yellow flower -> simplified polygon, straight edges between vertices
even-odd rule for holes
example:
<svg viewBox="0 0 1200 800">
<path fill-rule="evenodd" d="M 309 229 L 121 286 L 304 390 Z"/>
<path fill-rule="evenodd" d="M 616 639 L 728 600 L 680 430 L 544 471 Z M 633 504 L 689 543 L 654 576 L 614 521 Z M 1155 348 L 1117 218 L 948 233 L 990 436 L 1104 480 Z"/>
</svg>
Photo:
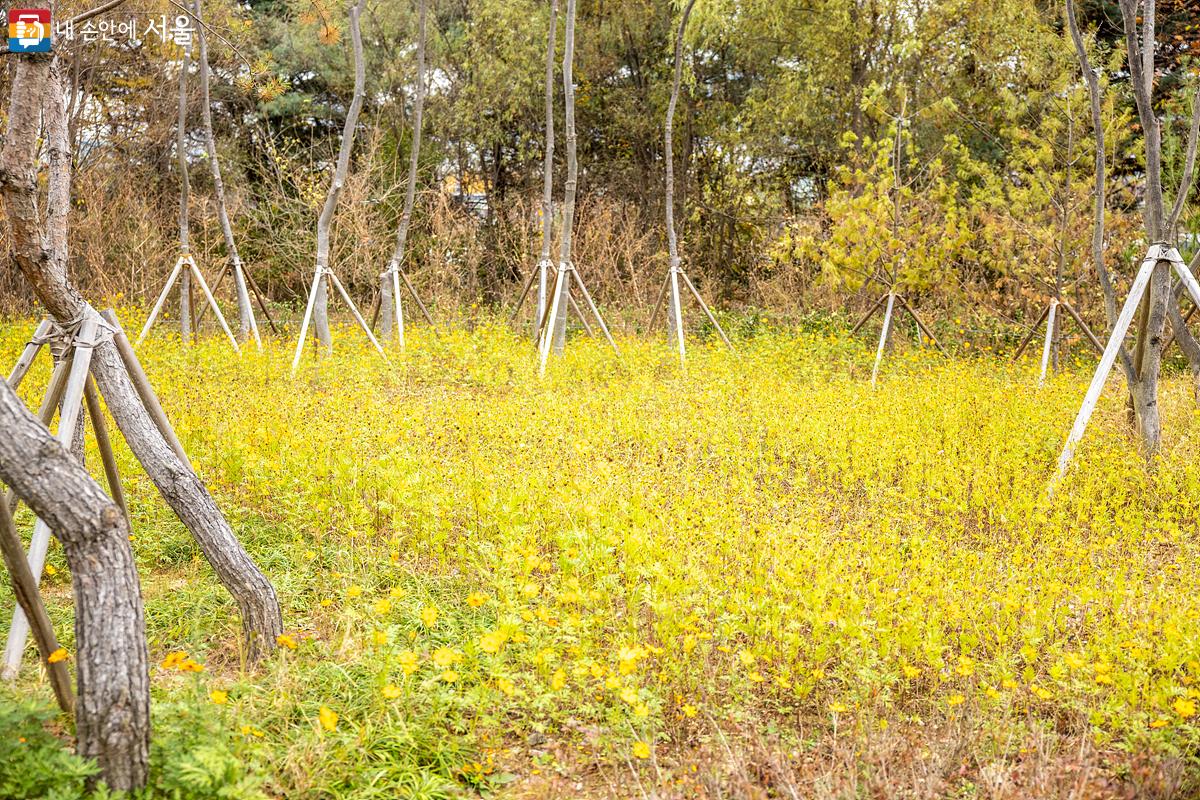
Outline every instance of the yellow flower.
<svg viewBox="0 0 1200 800">
<path fill-rule="evenodd" d="M 297 645 L 296 639 L 290 634 L 278 634 L 276 641 L 279 646 L 292 650 L 296 649 Z"/>
<path fill-rule="evenodd" d="M 310 549 L 305 552 L 304 557 L 308 560 L 313 560 L 317 558 L 317 553 Z"/>
<path fill-rule="evenodd" d="M 915 680 L 920 675 L 921 671 L 917 667 L 906 664 L 903 664 L 902 670 L 906 678 L 910 680 Z"/>
<path fill-rule="evenodd" d="M 440 677 L 443 682 L 448 683 L 453 683 L 457 681 L 459 677 L 458 673 L 453 670 L 444 670 Z"/>
<path fill-rule="evenodd" d="M 958 662 L 958 666 L 956 670 L 957 674 L 964 677 L 970 677 L 974 672 L 974 661 L 970 658 L 964 655 L 959 657 Z"/>
<path fill-rule="evenodd" d="M 384 698 L 389 699 L 395 699 L 401 696 L 402 692 L 401 688 L 392 684 L 387 684 L 382 688 L 381 693 Z"/>
<path fill-rule="evenodd" d="M 346 596 L 351 599 L 355 599 L 362 595 L 363 590 L 360 586 L 353 584 L 346 589 Z"/>
<path fill-rule="evenodd" d="M 515 686 L 514 682 L 506 678 L 497 678 L 495 681 L 496 686 L 504 695 L 511 697 L 515 692 Z"/>
<path fill-rule="evenodd" d="M 319 709 L 318 714 L 318 718 L 321 728 L 328 732 L 332 732 L 336 730 L 340 716 L 328 706 L 322 705 Z"/>
<path fill-rule="evenodd" d="M 1166 727 L 1169 723 L 1167 719 L 1162 718 L 1158 718 L 1150 723 L 1150 727 L 1156 729 Z"/>
<path fill-rule="evenodd" d="M 1197 710 L 1196 701 L 1182 697 L 1175 700 L 1172 707 L 1177 714 L 1184 719 L 1189 718 L 1195 715 Z"/>
<path fill-rule="evenodd" d="M 478 608 L 488 601 L 488 596 L 478 592 L 472 592 L 467 596 L 466 601 L 469 606 L 473 608 Z"/>
<path fill-rule="evenodd" d="M 242 736 L 252 736 L 260 738 L 264 737 L 264 732 L 249 725 L 242 725 L 240 729 Z"/>
<path fill-rule="evenodd" d="M 480 649 L 484 652 L 492 654 L 497 653 L 503 646 L 507 638 L 502 631 L 496 630 L 483 635 L 480 639 L 479 644 Z"/>
<path fill-rule="evenodd" d="M 388 641 L 388 637 L 385 631 L 377 630 L 373 632 L 373 641 L 375 645 L 380 646 L 386 645 Z"/>
<path fill-rule="evenodd" d="M 1037 685 L 1031 685 L 1030 690 L 1036 697 L 1042 700 L 1049 700 L 1053 695 L 1052 691 Z"/>
<path fill-rule="evenodd" d="M 644 703 L 640 703 L 635 706 L 633 713 L 636 718 L 646 718 L 649 714 L 649 707 Z"/>
<path fill-rule="evenodd" d="M 622 701 L 628 704 L 633 705 L 637 703 L 639 699 L 637 691 L 631 687 L 625 687 L 620 691 L 619 696 Z"/>
<path fill-rule="evenodd" d="M 682 711 L 685 717 L 692 718 L 696 716 L 698 712 L 697 706 L 686 704 L 682 707 Z"/>
<path fill-rule="evenodd" d="M 835 702 L 829 706 L 831 713 L 844 713 L 848 711 L 848 707 L 844 704 L 840 702 Z"/>
<path fill-rule="evenodd" d="M 387 599 L 382 599 L 373 604 L 373 610 L 375 614 L 382 616 L 387 614 L 392 610 L 391 602 Z"/>
<path fill-rule="evenodd" d="M 1086 663 L 1084 658 L 1077 653 L 1067 653 L 1064 657 L 1064 661 L 1069 668 L 1073 670 L 1081 669 Z"/>
<path fill-rule="evenodd" d="M 398 664 L 406 676 L 411 675 L 419 669 L 419 655 L 411 650 L 401 651 L 397 658 Z"/>
<path fill-rule="evenodd" d="M 228 698 L 228 694 L 226 691 L 213 689 L 209 694 L 209 698 L 214 704 L 223 705 L 227 703 Z"/>
<path fill-rule="evenodd" d="M 962 694 L 954 694 L 947 698 L 947 704 L 952 707 L 960 705 L 964 702 L 965 698 Z"/>
<path fill-rule="evenodd" d="M 389 597 L 392 599 L 399 599 L 403 598 L 404 594 L 404 590 L 400 587 L 392 587 L 389 591 Z"/>
<path fill-rule="evenodd" d="M 436 606 L 427 606 L 422 608 L 419 614 L 422 623 L 427 627 L 433 627 L 438 619 L 439 611 Z"/>
<path fill-rule="evenodd" d="M 633 744 L 632 750 L 633 754 L 636 758 L 644 760 L 649 758 L 651 754 L 651 748 L 645 741 L 638 741 Z"/>
<path fill-rule="evenodd" d="M 521 593 L 527 600 L 531 600 L 539 594 L 542 588 L 536 583 L 532 582 L 528 582 L 521 587 Z"/>
<path fill-rule="evenodd" d="M 567 675 L 565 671 L 560 668 L 553 675 L 550 683 L 552 690 L 558 691 L 564 687 L 567 680 Z"/>
<path fill-rule="evenodd" d="M 59 663 L 67 660 L 69 656 L 67 650 L 64 648 L 60 647 L 52 652 L 47 658 L 47 662 L 51 664 Z"/>
<path fill-rule="evenodd" d="M 461 659 L 461 654 L 451 648 L 443 646 L 434 651 L 431 655 L 433 662 L 440 667 L 448 667 L 455 663 Z"/>
<path fill-rule="evenodd" d="M 53 576 L 57 574 L 57 569 L 52 565 L 48 563 L 44 565 L 44 571 L 47 576 Z"/>
<path fill-rule="evenodd" d="M 332 604 L 332 599 L 326 598 L 320 601 L 321 607 L 330 607 Z"/>
</svg>

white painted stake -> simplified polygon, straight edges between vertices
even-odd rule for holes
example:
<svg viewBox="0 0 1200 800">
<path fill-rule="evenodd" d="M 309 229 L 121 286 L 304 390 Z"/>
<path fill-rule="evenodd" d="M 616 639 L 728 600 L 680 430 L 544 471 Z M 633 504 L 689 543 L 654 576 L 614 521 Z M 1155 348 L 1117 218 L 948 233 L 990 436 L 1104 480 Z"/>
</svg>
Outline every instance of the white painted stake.
<svg viewBox="0 0 1200 800">
<path fill-rule="evenodd" d="M 170 292 L 178 278 L 185 264 L 185 256 L 181 255 L 177 260 L 167 281 L 138 338 L 134 344 L 135 348 L 140 345 L 147 335 L 160 312 Z"/>
<path fill-rule="evenodd" d="M 214 313 L 222 329 L 227 336 L 236 352 L 241 352 L 236 338 L 229 327 L 226 320 L 199 269 L 194 259 L 189 256 L 188 261 L 190 271 L 192 276 L 200 286 L 203 293 Z"/>
<path fill-rule="evenodd" d="M 1049 308 L 1046 325 L 1047 325 L 1041 360 L 1040 375 L 1038 383 L 1038 389 L 1044 386 L 1049 363 L 1053 338 L 1058 303 L 1058 299 L 1052 299 Z"/>
<path fill-rule="evenodd" d="M 886 345 L 889 333 L 894 306 L 896 296 L 894 292 L 889 292 L 888 297 L 883 324 L 872 373 L 871 384 L 873 388 L 876 386 L 877 378 L 879 369 Z"/>
<path fill-rule="evenodd" d="M 553 298 L 550 303 L 549 315 L 543 330 L 542 339 L 540 343 L 539 378 L 544 377 L 546 367 L 554 336 L 553 332 L 560 309 L 560 304 L 562 292 L 562 286 L 566 269 L 561 265 L 557 272 L 554 284 Z"/>
<path fill-rule="evenodd" d="M 329 276 L 332 280 L 333 284 L 349 308 L 352 314 L 365 333 L 368 339 L 382 357 L 387 361 L 387 355 L 359 311 L 357 307 L 334 272 L 329 272 Z"/>
<path fill-rule="evenodd" d="M 97 316 L 93 311 L 82 322 L 73 347 L 73 360 L 66 388 L 62 399 L 60 419 L 56 437 L 66 449 L 71 449 L 78 419 L 82 411 L 83 396 L 89 373 L 92 354 L 99 325 Z M 2 677 L 6 680 L 14 680 L 19 671 L 22 656 L 30 631 L 29 622 L 22 608 L 18 605 L 14 612 L 5 648 Z M 38 518 L 33 532 L 27 558 L 32 574 L 40 582 L 52 533 L 48 525 Z"/>
<path fill-rule="evenodd" d="M 306 308 L 291 369 L 291 375 L 294 376 L 300 362 L 312 317 L 317 293 L 324 275 L 324 269 L 318 263 L 310 290 Z"/>
<path fill-rule="evenodd" d="M 403 350 L 405 346 L 404 320 L 401 300 L 400 289 L 399 268 L 398 264 L 393 264 L 391 271 L 392 282 L 393 286 L 393 309 L 394 323 L 397 329 L 397 334 L 399 347 Z"/>
<path fill-rule="evenodd" d="M 49 319 L 43 319 L 32 336 L 30 341 L 25 347 L 9 376 L 7 381 L 10 387 L 15 391 L 29 371 L 43 344 L 42 340 L 50 331 L 52 324 Z"/>
<path fill-rule="evenodd" d="M 1166 257 L 1160 245 L 1153 245 L 1144 259 L 1108 341 L 1100 361 L 1058 461 L 1057 472 L 1049 487 L 1052 494 L 1055 485 L 1065 474 L 1073 457 L 1077 445 L 1082 438 L 1116 358 L 1158 261 Z"/>
</svg>

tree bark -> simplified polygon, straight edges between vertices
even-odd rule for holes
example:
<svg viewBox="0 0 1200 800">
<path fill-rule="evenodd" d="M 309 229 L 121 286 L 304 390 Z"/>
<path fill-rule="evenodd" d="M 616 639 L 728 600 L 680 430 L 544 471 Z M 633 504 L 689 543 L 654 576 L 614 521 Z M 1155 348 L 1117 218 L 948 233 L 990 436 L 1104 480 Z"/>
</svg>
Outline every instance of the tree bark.
<svg viewBox="0 0 1200 800">
<path fill-rule="evenodd" d="M 229 259 L 229 267 L 233 272 L 239 315 L 239 338 L 246 342 L 251 335 L 253 311 L 227 207 L 223 178 L 219 162 L 212 122 L 209 59 L 204 25 L 202 0 L 193 0 L 193 7 L 199 55 L 199 70 L 201 94 L 201 113 L 210 170 L 212 176 L 218 216 Z"/>
<path fill-rule="evenodd" d="M 404 205 L 397 232 L 395 248 L 387 270 L 381 278 L 381 329 L 384 336 L 390 336 L 394 325 L 403 344 L 403 334 L 397 313 L 401 302 L 398 292 L 392 290 L 398 283 L 391 273 L 402 268 L 405 255 L 407 237 L 413 212 L 421 146 L 426 75 L 425 68 L 427 0 L 418 0 L 417 71 L 417 82 L 414 98 L 410 160 Z"/>
<path fill-rule="evenodd" d="M 543 165 L 542 222 L 542 242 L 537 271 L 537 311 L 533 325 L 533 339 L 538 339 L 547 309 L 548 273 L 547 266 L 550 262 L 552 245 L 554 204 L 553 195 L 553 174 L 555 139 L 554 122 L 554 101 L 555 55 L 557 31 L 558 0 L 550 0 L 545 65 L 545 146 Z"/>
<path fill-rule="evenodd" d="M 75 714 L 79 755 L 97 760 L 104 781 L 113 789 L 132 790 L 145 785 L 148 767 L 150 723 L 149 660 L 145 641 L 144 618 L 138 577 L 129 541 L 130 530 L 120 510 L 64 447 L 31 415 L 8 385 L 0 380 L 0 478 L 56 532 L 71 571 L 76 612 L 75 626 L 78 693 Z"/>
<path fill-rule="evenodd" d="M 668 339 L 678 348 L 681 364 L 685 357 L 685 347 L 682 329 L 682 313 L 678 271 L 680 260 L 674 217 L 674 195 L 675 185 L 673 155 L 673 121 L 678 102 L 681 81 L 683 40 L 689 18 L 696 0 L 688 0 L 682 12 L 674 44 L 674 66 L 672 88 L 664 126 L 665 192 L 665 210 L 670 266 L 670 300 L 668 310 Z"/>
<path fill-rule="evenodd" d="M 273 651 L 282 623 L 278 601 L 271 585 L 244 550 L 199 477 L 186 466 L 157 429 L 135 391 L 113 338 L 104 336 L 94 349 L 92 370 L 96 383 L 130 448 L 169 505 L 197 541 L 223 585 L 231 592 L 241 611 L 248 657 L 253 661 Z M 67 278 L 67 248 L 54 245 L 66 238 L 58 233 L 44 235 L 37 211 L 37 115 L 11 112 L 0 158 L 0 193 L 4 198 L 12 233 L 13 259 L 51 315 L 67 329 L 89 314 L 95 313 Z M 65 123 L 62 112 L 63 93 L 60 81 L 51 78 L 49 61 L 23 55 L 18 61 L 11 86 L 10 109 L 36 109 L 46 97 L 48 135 L 54 147 L 65 149 Z M 69 170 L 69 159 L 51 163 L 52 174 L 57 169 Z M 69 184 L 69 177 L 52 175 L 51 184 Z"/>
<path fill-rule="evenodd" d="M 328 352 L 332 347 L 328 315 L 328 282 L 325 278 L 325 272 L 329 267 L 331 226 L 341 192 L 347 177 L 358 118 L 364 102 L 365 88 L 365 71 L 360 19 L 366 0 L 356 0 L 348 8 L 355 78 L 352 100 L 344 124 L 335 171 L 317 225 L 316 273 L 312 290 L 316 294 L 313 309 L 313 321 L 320 344 Z"/>
<path fill-rule="evenodd" d="M 189 208 L 189 199 L 190 189 L 186 143 L 187 107 L 187 78 L 190 67 L 191 43 L 183 48 L 178 87 L 178 106 L 176 139 L 177 157 L 180 185 L 180 195 L 178 219 L 180 251 L 184 254 L 190 253 Z M 180 276 L 180 332 L 184 343 L 189 342 L 193 338 L 192 321 L 192 297 L 190 272 L 185 269 Z"/>
<path fill-rule="evenodd" d="M 573 223 L 578 177 L 577 142 L 575 122 L 575 96 L 573 76 L 574 45 L 576 13 L 576 0 L 567 0 L 563 65 L 564 107 L 564 134 L 567 156 L 567 172 L 564 187 L 563 215 L 560 251 L 560 270 L 565 270 L 560 285 L 558 302 L 560 311 L 555 320 L 554 329 L 551 333 L 554 352 L 560 353 L 565 349 L 568 300 L 571 292 L 571 278 Z"/>
</svg>

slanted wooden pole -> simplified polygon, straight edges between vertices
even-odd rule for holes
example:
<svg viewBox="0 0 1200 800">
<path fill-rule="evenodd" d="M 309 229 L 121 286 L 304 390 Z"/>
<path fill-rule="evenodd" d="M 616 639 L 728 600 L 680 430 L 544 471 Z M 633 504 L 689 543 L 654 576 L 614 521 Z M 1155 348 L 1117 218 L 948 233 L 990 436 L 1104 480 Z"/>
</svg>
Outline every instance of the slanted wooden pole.
<svg viewBox="0 0 1200 800">
<path fill-rule="evenodd" d="M 120 508 L 128 524 L 132 527 L 132 523 L 108 429 L 100 399 L 93 379 L 90 375 L 85 386 L 85 402 L 105 474 L 110 495 Z"/>
<path fill-rule="evenodd" d="M 1057 299 L 1052 299 L 1049 304 L 1046 325 L 1046 333 L 1043 346 L 1038 384 L 1038 388 L 1044 387 L 1051 356 L 1051 352 L 1054 342 L 1057 311 L 1058 303 Z"/>
<path fill-rule="evenodd" d="M 28 342 L 10 374 L 7 382 L 14 391 L 20 386 L 35 360 L 44 343 L 44 338 L 51 330 L 53 326 L 49 319 L 43 319 Z"/>
<path fill-rule="evenodd" d="M 74 714 L 75 698 L 70 675 L 65 660 L 50 661 L 51 655 L 60 648 L 53 626 L 38 589 L 38 582 L 30 567 L 11 513 L 6 505 L 0 507 L 0 551 L 9 575 L 19 608 L 29 621 L 38 649 L 41 662 L 45 665 L 57 703 L 64 714 L 70 715 Z"/>
<path fill-rule="evenodd" d="M 887 303 L 875 360 L 872 372 L 871 383 L 872 387 L 876 386 L 879 369 L 887 343 L 890 332 L 892 318 L 896 295 L 894 291 L 887 294 Z"/>
<path fill-rule="evenodd" d="M 1077 446 L 1084 434 L 1088 423 L 1103 390 L 1104 384 L 1121 348 L 1134 316 L 1141 304 L 1150 280 L 1161 257 L 1160 247 L 1153 244 L 1136 275 L 1129 294 L 1113 328 L 1106 346 L 1059 458 L 1056 475 L 1050 486 L 1051 494 L 1057 482 L 1066 474 L 1072 460 Z"/>
<path fill-rule="evenodd" d="M 76 431 L 76 425 L 82 411 L 85 388 L 98 329 L 98 318 L 91 314 L 83 320 L 72 344 L 73 358 L 62 402 L 57 437 L 67 451 L 71 450 Z M 22 608 L 18 607 L 14 612 L 4 653 L 2 677 L 7 680 L 14 680 L 18 673 L 21 659 L 30 630 L 30 623 Z M 39 518 L 34 527 L 27 558 L 35 582 L 40 581 L 52 534 L 48 525 Z"/>
</svg>

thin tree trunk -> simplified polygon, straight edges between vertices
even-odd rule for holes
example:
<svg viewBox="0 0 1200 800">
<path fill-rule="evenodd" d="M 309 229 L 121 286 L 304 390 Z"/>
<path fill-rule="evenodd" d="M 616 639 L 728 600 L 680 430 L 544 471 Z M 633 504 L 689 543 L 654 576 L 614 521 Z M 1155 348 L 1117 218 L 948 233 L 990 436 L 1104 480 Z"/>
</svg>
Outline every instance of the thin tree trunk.
<svg viewBox="0 0 1200 800">
<path fill-rule="evenodd" d="M 398 292 L 392 291 L 398 283 L 392 273 L 401 269 L 405 255 L 406 243 L 414 206 L 422 136 L 423 110 L 425 91 L 425 64 L 427 0 L 418 0 L 417 73 L 417 83 L 414 99 L 410 161 L 404 205 L 397 232 L 395 248 L 387 270 L 381 278 L 382 317 L 381 328 L 384 337 L 390 336 L 395 323 L 402 343 L 403 332 L 402 323 L 398 314 L 401 302 Z"/>
<path fill-rule="evenodd" d="M 575 97 L 573 77 L 574 44 L 576 13 L 576 0 L 567 0 L 563 65 L 564 107 L 564 134 L 567 156 L 567 172 L 564 187 L 563 216 L 560 251 L 560 270 L 564 271 L 561 280 L 556 281 L 559 288 L 558 302 L 561 313 L 557 315 L 552 333 L 554 352 L 561 353 L 565 347 L 568 300 L 571 290 L 571 277 L 573 224 L 578 176 L 577 141 L 575 122 Z"/>
<path fill-rule="evenodd" d="M 358 118 L 364 102 L 365 88 L 365 71 L 360 19 L 366 0 L 356 0 L 348 8 L 355 78 L 352 100 L 344 124 L 339 152 L 334 173 L 328 193 L 317 223 L 317 239 L 315 284 L 312 289 L 315 294 L 315 303 L 313 309 L 313 320 L 320 343 L 328 352 L 332 346 L 328 316 L 328 283 L 325 279 L 325 272 L 329 267 L 330 243 L 330 233 L 340 194 L 346 181 Z"/>
<path fill-rule="evenodd" d="M 245 342 L 251 335 L 251 321 L 253 313 L 240 259 L 228 213 L 223 178 L 219 162 L 212 122 L 209 60 L 203 16 L 202 0 L 193 0 L 196 33 L 198 45 L 202 120 L 219 221 L 226 246 L 231 269 L 234 275 L 239 314 L 239 337 Z"/>
<path fill-rule="evenodd" d="M 190 67 L 191 46 L 190 41 L 184 48 L 180 68 L 178 95 L 178 113 L 176 137 L 177 159 L 180 184 L 180 195 L 178 219 L 180 251 L 186 255 L 190 250 L 189 211 L 189 176 L 187 160 L 186 135 L 187 115 L 187 78 Z M 190 272 L 185 269 L 180 276 L 180 332 L 184 343 L 191 341 L 193 336 L 192 323 L 192 297 Z"/>
<path fill-rule="evenodd" d="M 242 547 L 199 477 L 184 464 L 156 427 L 133 386 L 114 339 L 103 336 L 95 348 L 91 367 L 98 387 L 128 445 L 168 504 L 196 539 L 223 585 L 230 591 L 241 611 L 248 658 L 255 660 L 273 651 L 282 623 L 278 601 L 271 585 Z M 66 236 L 58 231 L 45 233 L 37 213 L 37 115 L 13 112 L 9 120 L 0 160 L 0 185 L 12 233 L 13 258 L 43 305 L 60 324 L 66 326 L 94 312 L 67 278 L 67 261 Z M 49 62 L 23 57 L 18 61 L 10 91 L 10 109 L 34 109 L 47 97 L 47 128 L 52 150 L 66 151 L 62 85 L 50 76 Z M 51 161 L 51 188 L 69 197 L 69 158 Z"/>
<path fill-rule="evenodd" d="M 545 66 L 545 148 L 543 166 L 542 220 L 542 242 L 537 271 L 537 311 L 533 325 L 533 338 L 537 341 L 547 309 L 548 273 L 547 266 L 551 258 L 554 207 L 553 194 L 554 132 L 554 100 L 555 56 L 557 29 L 558 0 L 550 0 Z"/>
<path fill-rule="evenodd" d="M 665 210 L 670 266 L 670 300 L 668 308 L 668 339 L 676 344 L 682 364 L 685 357 L 685 347 L 682 326 L 682 313 L 678 272 L 680 261 L 674 216 L 674 197 L 675 185 L 673 155 L 673 121 L 678 102 L 681 81 L 683 40 L 689 18 L 696 0 L 689 0 L 682 11 L 674 46 L 674 66 L 672 88 L 664 126 L 665 190 Z"/>
</svg>

